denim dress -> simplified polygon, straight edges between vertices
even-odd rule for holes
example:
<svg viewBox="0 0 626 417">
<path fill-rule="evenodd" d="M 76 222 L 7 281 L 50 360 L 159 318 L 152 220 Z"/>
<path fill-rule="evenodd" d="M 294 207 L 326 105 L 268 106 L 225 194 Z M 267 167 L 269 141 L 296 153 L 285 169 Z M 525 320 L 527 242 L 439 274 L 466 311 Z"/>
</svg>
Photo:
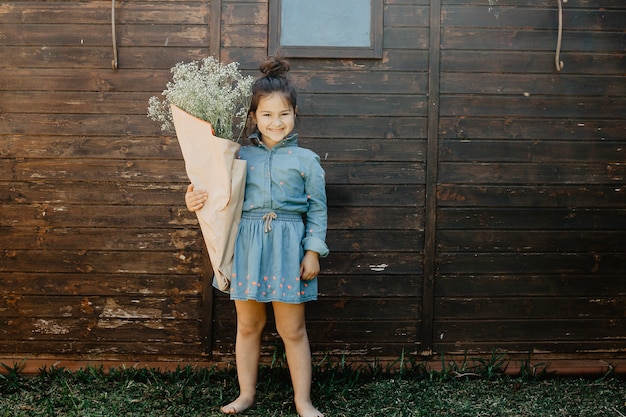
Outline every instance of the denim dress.
<svg viewBox="0 0 626 417">
<path fill-rule="evenodd" d="M 298 134 L 291 134 L 271 149 L 267 147 L 255 136 L 259 144 L 240 148 L 239 157 L 247 161 L 247 174 L 242 216 L 236 241 L 230 296 L 234 300 L 254 300 L 260 302 L 276 301 L 297 304 L 317 299 L 318 288 L 317 279 L 306 281 L 300 279 L 300 264 L 306 250 L 316 251 L 323 258 L 330 252 L 325 242 L 327 226 L 327 209 L 324 171 L 321 166 L 319 157 L 312 151 L 297 146 Z"/>
</svg>

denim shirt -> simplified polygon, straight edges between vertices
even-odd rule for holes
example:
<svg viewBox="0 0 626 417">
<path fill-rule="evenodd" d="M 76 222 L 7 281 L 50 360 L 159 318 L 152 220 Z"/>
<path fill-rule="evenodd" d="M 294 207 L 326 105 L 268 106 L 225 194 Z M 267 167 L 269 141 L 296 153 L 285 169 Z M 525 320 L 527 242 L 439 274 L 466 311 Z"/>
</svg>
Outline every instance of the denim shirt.
<svg viewBox="0 0 626 417">
<path fill-rule="evenodd" d="M 251 136 L 251 139 L 257 139 L 259 144 L 242 147 L 239 152 L 239 158 L 247 161 L 246 183 L 243 207 L 243 212 L 260 212 L 264 214 L 271 211 L 306 214 L 306 232 L 302 243 L 305 251 L 310 250 L 316 252 L 323 258 L 330 252 L 326 243 L 327 219 L 327 206 L 324 171 L 320 164 L 320 157 L 310 150 L 297 146 L 298 133 L 293 133 L 271 148 L 266 147 L 256 134 Z"/>
</svg>

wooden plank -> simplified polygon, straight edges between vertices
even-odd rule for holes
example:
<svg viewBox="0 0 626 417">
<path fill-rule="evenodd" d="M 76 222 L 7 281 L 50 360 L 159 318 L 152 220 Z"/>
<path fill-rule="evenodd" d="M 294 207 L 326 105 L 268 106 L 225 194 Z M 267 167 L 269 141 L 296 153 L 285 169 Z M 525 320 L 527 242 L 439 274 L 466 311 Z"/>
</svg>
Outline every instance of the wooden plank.
<svg viewBox="0 0 626 417">
<path fill-rule="evenodd" d="M 83 318 L 59 318 L 49 319 L 21 317 L 6 319 L 0 319 L 0 331 L 6 335 L 7 340 L 28 340 L 40 342 L 40 347 L 30 353 L 55 353 L 50 351 L 49 342 L 66 343 L 76 341 L 107 344 L 112 343 L 118 346 L 122 346 L 127 343 L 155 343 L 186 343 L 193 344 L 199 342 L 198 329 L 198 320 L 142 319 L 110 318 L 87 317 Z M 27 338 L 20 337 L 29 334 Z"/>
<path fill-rule="evenodd" d="M 319 70 L 314 72 L 302 70 L 291 70 L 289 74 L 298 91 L 319 94 L 325 93 L 330 94 L 379 94 L 383 92 L 387 94 L 404 94 L 423 95 L 428 85 L 427 73 L 401 72 L 395 72 L 391 74 L 387 71 L 379 71 L 354 69 L 349 71 L 341 70 Z"/>
<path fill-rule="evenodd" d="M 516 29 L 523 28 L 527 30 L 546 29 L 558 29 L 558 20 L 555 15 L 553 7 L 547 9 L 534 4 L 532 8 L 513 7 L 509 4 L 483 4 L 481 8 L 470 4 L 463 6 L 446 6 L 442 12 L 442 23 L 446 26 L 484 28 L 509 28 Z M 569 2 L 565 7 L 564 13 L 566 17 L 564 28 L 567 31 L 621 31 L 626 17 L 626 13 L 622 10 L 593 9 L 588 7 L 584 9 L 574 9 Z"/>
<path fill-rule="evenodd" d="M 424 302 L 423 313 L 421 317 L 424 353 L 431 353 L 433 343 L 434 301 L 434 283 L 436 279 L 437 211 L 437 185 L 439 181 L 439 163 L 438 159 L 439 149 L 439 120 L 441 116 L 440 63 L 441 41 L 441 2 L 436 0 L 431 2 L 430 17 L 431 38 L 429 48 L 430 53 L 429 64 L 428 117 L 428 126 L 426 178 L 425 224 L 424 241 L 424 269 L 423 298 Z"/>
<path fill-rule="evenodd" d="M 417 250 L 423 250 L 423 234 L 414 230 L 398 231 L 389 230 L 379 231 L 338 231 L 330 230 L 327 234 L 327 241 L 332 243 L 332 250 L 345 252 L 354 251 L 377 251 L 382 252 L 387 251 L 402 252 L 406 251 L 413 252 Z M 382 225 L 373 224 L 379 227 L 385 227 Z M 2 241 L 2 236 L 0 233 L 0 244 Z"/>
<path fill-rule="evenodd" d="M 609 346 L 611 341 L 623 343 L 625 337 L 623 332 L 626 322 L 622 319 L 572 319 L 568 320 L 546 319 L 539 319 L 535 318 L 531 320 L 527 319 L 509 320 L 504 321 L 498 320 L 483 320 L 476 322 L 464 320 L 435 322 L 435 331 L 440 341 L 452 340 L 457 341 L 461 350 L 464 341 L 483 342 L 487 341 L 497 345 L 500 341 L 517 342 L 527 346 L 533 346 L 535 341 L 569 342 L 576 341 L 580 342 L 605 340 Z"/>
<path fill-rule="evenodd" d="M 155 298 L 144 296 L 129 297 L 125 296 L 108 297 L 96 296 L 39 296 L 9 294 L 0 299 L 0 319 L 18 319 L 25 317 L 32 319 L 59 320 L 72 318 L 83 319 L 91 318 L 103 320 L 121 319 L 130 320 L 197 320 L 199 316 L 200 297 L 184 297 L 180 296 Z"/>
<path fill-rule="evenodd" d="M 411 300 L 418 299 L 418 304 L 422 294 L 422 277 L 416 274 L 411 274 L 403 276 L 401 280 L 392 275 L 326 275 L 325 261 L 321 260 L 322 273 L 319 279 L 319 299 L 332 298 L 343 300 L 365 297 L 410 297 Z"/>
<path fill-rule="evenodd" d="M 394 4 L 387 1 L 384 13 L 384 24 L 388 27 L 429 27 L 429 7 L 416 7 L 417 5 L 411 3 L 405 4 Z"/>
<path fill-rule="evenodd" d="M 623 264 L 626 259 L 626 253 L 612 252 L 588 253 L 511 253 L 507 252 L 495 253 L 440 253 L 439 258 L 439 272 L 443 274 L 450 274 L 454 273 L 465 274 L 473 273 L 480 274 L 530 274 L 534 275 L 541 274 L 550 275 L 557 274 L 588 275 L 592 274 L 605 275 L 622 275 L 624 270 Z"/>
<path fill-rule="evenodd" d="M 267 26 L 263 25 L 248 25 L 244 26 L 238 25 L 224 25 L 222 32 L 222 45 L 225 47 L 236 47 L 240 45 L 245 45 L 246 47 L 259 48 L 267 48 Z"/>
<path fill-rule="evenodd" d="M 111 114 L 115 115 L 126 114 L 138 114 L 147 115 L 148 100 L 152 94 L 145 92 L 134 93 L 128 92 L 112 93 L 90 92 L 6 92 L 2 95 L 7 99 L 0 103 L 0 111 L 20 113 L 79 114 L 84 116 L 90 114 Z"/>
<path fill-rule="evenodd" d="M 322 322 L 333 323 L 339 321 L 355 321 L 365 323 L 371 323 L 379 321 L 411 321 L 420 311 L 421 307 L 415 298 L 389 298 L 385 297 L 365 298 L 355 298 L 351 299 L 330 297 L 319 300 L 306 307 L 307 321 L 312 322 Z"/>
<path fill-rule="evenodd" d="M 547 45 L 555 45 L 555 40 L 544 39 L 545 44 L 544 51 L 537 52 L 532 46 L 522 51 L 511 50 L 507 51 L 495 50 L 442 50 L 441 57 L 441 66 L 443 72 L 472 72 L 489 73 L 554 74 L 554 51 L 548 51 Z M 602 53 L 592 50 L 582 53 L 563 53 L 563 57 L 567 59 L 567 64 L 561 73 L 565 74 L 604 74 L 621 75 L 626 61 L 626 55 L 609 51 Z M 479 43 L 467 44 L 470 45 L 482 45 Z M 475 40 L 476 43 L 482 40 Z"/>
<path fill-rule="evenodd" d="M 391 118 L 382 116 L 358 116 L 347 118 L 343 117 L 321 116 L 300 113 L 298 117 L 301 124 L 298 129 L 309 138 L 355 138 L 372 138 L 379 139 L 383 138 L 390 139 L 396 138 L 401 139 L 426 139 L 426 117 L 395 117 Z"/>
<path fill-rule="evenodd" d="M 73 46 L 80 45 L 86 48 L 93 46 L 107 46 L 112 43 L 110 17 L 105 25 L 92 23 L 67 25 L 53 24 L 26 24 L 22 23 L 14 24 L 3 24 L 1 33 L 5 40 L 5 45 L 20 46 L 33 46 L 37 45 L 56 46 Z M 155 24 L 150 25 L 122 24 L 116 25 L 117 43 L 118 47 L 169 46 L 187 47 L 191 46 L 204 47 L 208 38 L 208 26 L 204 25 L 174 24 Z"/>
<path fill-rule="evenodd" d="M 354 353 L 361 351 L 370 351 L 369 346 L 373 346 L 373 354 L 377 347 L 385 345 L 401 345 L 410 346 L 418 342 L 419 330 L 416 326 L 415 321 L 395 321 L 367 322 L 355 321 L 347 322 L 335 321 L 318 323 L 307 319 L 307 329 L 313 350 L 331 346 L 338 347 L 344 352 L 348 351 Z M 233 323 L 217 321 L 215 325 L 217 338 L 215 344 L 232 351 L 235 337 Z M 271 324 L 269 324 L 262 338 L 262 347 L 274 346 L 279 340 L 278 334 L 271 331 Z M 381 335 L 377 340 L 371 340 L 371 335 Z"/>
<path fill-rule="evenodd" d="M 536 297 L 547 296 L 551 294 L 557 294 L 562 297 L 588 297 L 592 298 L 613 297 L 626 297 L 626 281 L 617 276 L 592 274 L 560 275 L 482 275 L 472 274 L 468 275 L 448 274 L 440 274 L 436 282 L 436 293 L 438 297 Z"/>
<path fill-rule="evenodd" d="M 155 228 L 90 228 L 82 227 L 78 224 L 69 224 L 65 227 L 40 228 L 10 227 L 0 227 L 0 247 L 24 250 L 116 250 L 138 251 L 151 250 L 163 251 L 177 249 L 201 250 L 202 236 L 199 228 L 175 229 L 171 227 Z"/>
<path fill-rule="evenodd" d="M 426 143 L 422 140 L 368 139 L 351 139 L 347 138 L 331 139 L 316 138 L 312 139 L 304 137 L 298 140 L 299 145 L 312 150 L 318 154 L 322 159 L 322 163 L 329 161 L 394 162 L 407 161 L 423 162 L 426 158 Z M 302 130 L 308 133 L 307 129 Z"/>
<path fill-rule="evenodd" d="M 91 205 L 87 206 L 81 205 L 69 205 L 62 203 L 45 203 L 34 205 L 0 205 L 0 226 L 41 227 L 59 227 L 63 228 L 79 226 L 87 228 L 155 228 L 159 226 L 174 228 L 184 227 L 190 225 L 198 225 L 194 215 L 188 212 L 182 200 L 176 207 L 160 206 L 120 205 L 106 206 Z M 86 207 L 89 212 L 89 216 L 85 216 Z"/>
<path fill-rule="evenodd" d="M 422 27 L 385 27 L 383 30 L 383 49 L 422 49 L 427 50 L 429 46 L 429 32 L 428 28 Z"/>
<path fill-rule="evenodd" d="M 447 27 L 442 30 L 442 49 L 451 50 L 467 50 L 530 51 L 545 51 L 554 50 L 556 38 L 555 30 L 517 30 L 513 31 L 505 29 L 483 29 L 479 31 L 473 28 L 468 29 L 455 27 Z M 624 33 L 587 31 L 572 31 L 566 32 L 562 46 L 562 52 L 614 53 L 623 47 Z"/>
<path fill-rule="evenodd" d="M 115 274 L 83 273 L 20 272 L 6 273 L 0 273 L 0 279 L 3 284 L 3 295 L 9 297 L 17 295 L 26 296 L 65 296 L 69 295 L 86 297 L 91 296 L 112 297 L 116 298 L 120 296 L 135 297 L 145 296 L 150 297 L 183 297 L 200 296 L 200 286 L 199 275 L 165 274 L 162 270 L 161 274 L 133 274 L 119 273 Z"/>
<path fill-rule="evenodd" d="M 63 273 L 81 273 L 114 274 L 124 273 L 131 274 L 161 274 L 165 272 L 173 274 L 201 274 L 201 254 L 191 251 L 157 251 L 145 252 L 140 257 L 137 252 L 119 251 L 91 251 L 79 250 L 75 251 L 55 250 L 24 250 L 6 249 L 2 255 L 2 261 L 0 265 L 0 272 Z"/>
<path fill-rule="evenodd" d="M 578 141 L 621 141 L 626 133 L 626 127 L 620 120 L 604 117 L 597 119 L 580 118 L 579 120 L 570 119 L 540 118 L 513 118 L 509 117 L 491 118 L 459 117 L 441 117 L 440 122 L 440 137 L 445 138 L 470 139 L 476 138 L 487 139 L 512 139 L 525 140 L 529 138 L 538 139 Z"/>
<path fill-rule="evenodd" d="M 336 116 L 394 116 L 398 117 L 407 116 L 425 116 L 425 101 L 423 96 L 416 97 L 409 95 L 378 94 L 374 96 L 370 95 L 330 94 L 317 95 L 304 93 L 298 95 L 299 106 L 305 114 L 313 114 L 317 116 L 323 115 L 327 116 L 331 115 Z"/>
<path fill-rule="evenodd" d="M 81 46 L 52 46 L 44 48 L 40 46 L 0 46 L 0 68 L 28 67 L 32 68 L 83 69 L 87 70 L 94 69 L 110 69 L 112 54 L 111 46 L 106 47 L 102 46 L 85 48 Z M 120 68 L 127 69 L 144 69 L 153 68 L 159 70 L 169 70 L 178 62 L 202 59 L 210 53 L 208 47 L 159 47 L 121 48 L 118 52 L 119 56 Z"/>
<path fill-rule="evenodd" d="M 466 208 L 442 208 L 439 212 L 439 228 L 444 229 L 487 229 L 552 230 L 556 231 L 569 230 L 626 230 L 626 209 L 623 208 L 623 204 L 611 209 L 575 207 L 569 208 L 561 206 L 554 208 L 515 208 L 507 207 L 501 208 L 493 207 L 493 204 L 482 204 L 482 207 Z"/>
<path fill-rule="evenodd" d="M 93 160 L 85 159 L 66 161 L 58 159 L 37 159 L 39 160 L 8 161 L 0 162 L 0 166 L 4 167 L 4 174 L 11 177 L 0 177 L 0 181 L 12 179 L 19 181 L 52 179 L 60 181 L 117 181 L 122 180 L 135 182 L 156 183 L 189 182 L 182 161 L 160 160 Z M 352 162 L 348 163 L 340 162 L 328 162 L 324 164 L 327 182 L 331 184 L 418 184 L 424 182 L 424 169 L 423 164 L 408 162 Z"/>
<path fill-rule="evenodd" d="M 472 252 L 514 252 L 569 252 L 574 253 L 599 252 L 617 250 L 626 240 L 626 231 L 580 230 L 562 230 L 557 233 L 553 230 L 525 230 L 521 231 L 511 230 L 439 230 L 437 248 L 442 251 L 457 252 L 465 251 Z"/>
<path fill-rule="evenodd" d="M 540 340 L 524 341 L 515 340 L 511 341 L 504 340 L 498 341 L 474 341 L 467 340 L 460 342 L 436 343 L 436 351 L 441 352 L 448 352 L 452 355 L 465 355 L 469 352 L 483 354 L 483 358 L 488 357 L 495 349 L 505 352 L 510 355 L 528 355 L 528 352 L 540 352 L 546 358 L 532 362 L 550 364 L 549 369 L 554 369 L 554 365 L 562 355 L 572 355 L 581 360 L 586 357 L 598 358 L 604 352 L 609 352 L 612 357 L 622 352 L 623 342 L 619 340 L 581 341 L 571 341 L 563 340 L 553 341 L 549 340 L 545 341 Z M 566 374 L 578 377 L 586 372 L 580 372 L 576 369 L 566 364 Z M 604 374 L 604 370 L 599 369 L 597 375 Z M 517 362 L 522 363 L 523 359 Z"/>
<path fill-rule="evenodd" d="M 340 163 L 328 162 L 323 165 L 326 171 L 326 180 L 328 184 L 424 184 L 424 164 L 416 163 L 392 162 L 388 163 L 368 162 L 360 162 Z"/>
<path fill-rule="evenodd" d="M 226 1 L 223 1 L 222 18 L 224 27 L 239 25 L 267 25 L 269 18 L 269 9 L 266 1 L 255 1 L 247 3 Z M 266 35 L 263 36 L 265 39 Z"/>
<path fill-rule="evenodd" d="M 143 69 L 114 72 L 109 69 L 88 70 L 82 69 L 25 68 L 0 69 L 0 91 L 49 91 L 51 87 L 58 91 L 96 91 L 109 92 L 114 91 L 137 92 L 143 91 L 158 95 L 164 89 L 166 84 L 171 78 L 171 71 L 167 70 L 151 70 Z"/>
<path fill-rule="evenodd" d="M 622 208 L 626 197 L 626 190 L 622 187 L 595 185 L 572 185 L 531 186 L 523 185 L 517 186 L 473 185 L 440 184 L 438 188 L 439 206 L 444 207 L 473 207 L 489 205 L 502 207 L 517 208 L 524 207 L 547 208 L 584 207 L 581 211 L 586 212 L 590 209 L 599 208 Z M 619 228 L 620 220 L 624 217 L 617 211 L 609 210 L 606 214 L 614 216 L 615 226 Z M 570 212 L 570 216 L 576 214 L 576 210 Z M 543 210 L 535 210 L 536 213 L 543 213 Z M 568 219 L 567 215 L 561 219 Z M 546 223 L 543 227 L 549 227 Z"/>
<path fill-rule="evenodd" d="M 130 343 L 108 342 L 103 341 L 63 340 L 0 340 L 0 352 L 27 352 L 31 355 L 40 355 L 55 358 L 53 363 L 57 363 L 57 359 L 64 357 L 75 359 L 85 358 L 90 364 L 94 364 L 94 358 L 117 358 L 127 362 L 143 358 L 153 358 L 157 357 L 162 360 L 184 361 L 184 358 L 196 358 L 204 356 L 199 343 L 168 341 L 145 342 L 137 341 Z"/>
<path fill-rule="evenodd" d="M 47 203 L 69 205 L 81 204 L 89 200 L 90 206 L 107 205 L 167 206 L 181 208 L 176 215 L 190 219 L 194 216 L 185 216 L 183 209 L 184 205 L 184 195 L 187 183 L 154 184 L 149 184 L 126 182 L 94 182 L 90 183 L 76 182 L 70 183 L 63 181 L 58 182 L 42 180 L 44 181 L 28 181 L 24 182 L 12 181 L 0 182 L 0 200 L 9 201 L 15 204 L 34 204 Z M 20 216 L 17 211 L 6 211 L 6 215 Z M 19 208 L 18 209 L 32 212 L 30 208 Z M 5 225 L 14 223 L 8 222 L 0 222 Z M 5 206 L 4 210 L 12 210 Z"/>
<path fill-rule="evenodd" d="M 8 113 L 0 126 L 0 134 L 5 135 L 26 134 L 30 136 L 36 135 L 53 136 L 77 136 L 81 135 L 90 136 L 101 136 L 105 135 L 117 137 L 124 136 L 153 137 L 164 136 L 159 125 L 150 119 L 144 114 L 127 115 L 115 114 L 92 114 L 87 117 L 80 114 L 40 114 L 34 113 L 28 114 Z"/>
<path fill-rule="evenodd" d="M 386 231 L 390 232 L 397 231 L 405 231 L 417 235 L 416 231 L 423 231 L 424 225 L 424 217 L 422 211 L 418 211 L 413 207 L 404 208 L 396 207 L 371 207 L 371 206 L 351 208 L 345 206 L 342 206 L 329 210 L 328 228 L 331 230 L 338 230 L 338 233 L 347 233 L 339 239 L 343 239 L 350 233 L 356 230 L 363 230 Z"/>
<path fill-rule="evenodd" d="M 71 25 L 83 24 L 98 25 L 111 20 L 111 3 L 106 1 L 60 1 L 46 2 L 14 1 L 0 6 L 0 23 L 33 24 L 48 24 Z M 123 2 L 116 5 L 116 13 L 117 23 L 121 25 L 135 23 L 141 23 L 146 25 L 164 23 L 183 25 L 187 24 L 208 25 L 209 6 L 208 2 L 192 2 L 181 0 L 167 1 L 151 0 L 140 2 Z"/>
<path fill-rule="evenodd" d="M 51 159 L 17 160 L 11 164 L 13 172 L 5 172 L 4 175 L 11 175 L 11 178 L 0 178 L 1 180 L 10 179 L 21 181 L 51 179 L 67 181 L 120 181 L 156 183 L 188 182 L 187 176 L 182 161 L 160 160 L 126 160 L 121 159 L 109 160 L 91 160 L 87 159 L 73 160 Z"/>
<path fill-rule="evenodd" d="M 440 174 L 439 181 L 445 183 L 468 184 L 583 184 L 593 185 L 614 184 L 618 187 L 626 176 L 626 166 L 621 162 L 595 163 L 576 163 L 548 165 L 543 163 L 484 163 L 458 162 L 454 163 L 442 162 L 440 166 Z"/>
<path fill-rule="evenodd" d="M 153 159 L 184 160 L 177 139 L 171 136 L 155 137 L 150 140 L 138 137 L 74 136 L 67 136 L 55 137 L 32 135 L 5 135 L 0 146 L 0 153 L 7 158 L 44 158 L 68 160 L 89 158 L 104 159 Z"/>
<path fill-rule="evenodd" d="M 580 95 L 579 85 L 585 85 L 585 95 L 602 96 L 626 96 L 626 86 L 621 75 L 561 74 L 557 76 L 553 74 L 503 74 L 493 73 L 486 77 L 484 73 L 444 73 L 441 77 L 441 89 L 447 94 L 487 94 L 535 96 L 539 95 L 562 96 L 576 96 Z"/>
<path fill-rule="evenodd" d="M 441 161 L 477 161 L 494 162 L 498 161 L 505 162 L 530 162 L 537 163 L 541 162 L 557 164 L 567 162 L 583 162 L 594 163 L 619 162 L 626 161 L 626 152 L 623 142 L 548 141 L 536 140 L 518 140 L 498 141 L 488 140 L 447 140 L 441 141 L 439 157 Z"/>
<path fill-rule="evenodd" d="M 517 320 L 522 317 L 527 320 L 531 319 L 546 320 L 604 319 L 609 320 L 623 315 L 623 307 L 626 297 L 563 297 L 556 293 L 552 293 L 548 297 L 524 297 L 518 296 L 502 298 L 491 297 L 479 298 L 471 298 L 467 297 L 459 298 L 437 298 L 435 302 L 435 313 L 437 320 L 444 321 L 462 320 L 471 317 L 472 321 L 485 320 Z"/>
<path fill-rule="evenodd" d="M 351 275 L 355 274 L 360 275 L 396 275 L 423 274 L 423 261 L 422 256 L 418 253 L 413 253 L 409 252 L 405 253 L 393 252 L 386 253 L 370 252 L 357 252 L 353 253 L 339 252 L 331 252 L 329 256 L 323 260 L 325 274 L 332 275 Z"/>
<path fill-rule="evenodd" d="M 503 6 L 509 7 L 516 6 L 555 10 L 554 2 L 550 0 L 499 0 L 499 3 L 489 6 L 496 8 Z M 568 0 L 567 5 L 567 9 L 581 9 L 592 10 L 596 5 L 593 1 L 587 0 Z M 445 0 L 445 4 L 450 5 L 472 5 L 486 7 L 488 6 L 481 0 Z M 607 0 L 603 2 L 602 7 L 608 9 L 622 9 L 623 7 L 621 0 Z"/>
<path fill-rule="evenodd" d="M 327 184 L 327 196 L 329 208 L 329 218 L 334 217 L 336 212 L 345 208 L 358 206 L 399 207 L 414 207 L 416 211 L 417 216 L 422 216 L 422 208 L 425 197 L 424 185 L 349 185 Z"/>
<path fill-rule="evenodd" d="M 465 115 L 473 117 L 502 117 L 513 118 L 517 117 L 536 118 L 549 116 L 553 119 L 566 118 L 584 123 L 588 119 L 620 119 L 626 112 L 626 98 L 620 97 L 578 97 L 576 101 L 564 100 L 560 97 L 526 96 L 522 95 L 517 97 L 505 96 L 444 96 L 441 101 L 442 111 L 442 116 L 457 116 Z"/>
</svg>

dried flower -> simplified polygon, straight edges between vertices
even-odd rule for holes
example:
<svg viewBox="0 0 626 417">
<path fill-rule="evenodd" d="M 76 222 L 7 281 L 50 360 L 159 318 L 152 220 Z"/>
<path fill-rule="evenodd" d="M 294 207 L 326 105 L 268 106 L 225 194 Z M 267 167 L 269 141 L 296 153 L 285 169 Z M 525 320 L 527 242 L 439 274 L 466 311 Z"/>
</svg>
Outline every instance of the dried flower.
<svg viewBox="0 0 626 417">
<path fill-rule="evenodd" d="M 188 113 L 211 124 L 215 131 L 216 136 L 237 141 L 244 129 L 251 96 L 251 88 L 254 81 L 254 77 L 248 76 L 244 77 L 239 70 L 239 64 L 235 62 L 226 65 L 222 64 L 213 57 L 207 57 L 202 60 L 176 64 L 171 70 L 173 77 L 172 81 L 167 83 L 166 88 L 163 92 L 164 100 L 154 97 L 149 98 L 148 115 L 151 119 L 160 123 L 162 130 L 174 133 L 170 104 L 174 104 Z M 238 138 L 233 139 L 233 125 L 237 120 Z"/>
</svg>

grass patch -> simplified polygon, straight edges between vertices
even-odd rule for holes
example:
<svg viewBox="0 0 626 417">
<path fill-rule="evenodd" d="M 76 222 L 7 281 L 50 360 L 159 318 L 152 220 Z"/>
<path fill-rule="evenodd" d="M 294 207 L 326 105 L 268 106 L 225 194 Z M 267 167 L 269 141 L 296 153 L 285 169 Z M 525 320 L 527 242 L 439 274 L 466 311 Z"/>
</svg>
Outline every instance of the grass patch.
<svg viewBox="0 0 626 417">
<path fill-rule="evenodd" d="M 325 357 L 314 365 L 313 395 L 315 404 L 329 417 L 446 416 L 450 417 L 489 416 L 521 417 L 525 416 L 558 417 L 626 416 L 626 384 L 613 374 L 598 379 L 558 378 L 546 372 L 536 373 L 537 366 L 522 366 L 519 376 L 503 375 L 503 362 L 497 353 L 490 360 L 465 360 L 458 364 L 444 362 L 441 371 L 427 370 L 423 365 L 401 358 L 394 363 L 384 367 L 376 363 L 367 367 L 354 367 L 341 360 L 334 362 Z M 36 376 L 22 376 L 19 364 L 12 367 L 4 365 L 0 380 L 0 417 L 34 416 L 75 417 L 193 417 L 222 416 L 218 408 L 238 395 L 235 370 L 181 368 L 172 372 L 144 369 L 112 369 L 107 373 L 103 369 L 89 368 L 75 372 L 56 368 L 44 369 Z M 254 408 L 243 414 L 249 416 L 295 416 L 289 372 L 278 357 L 271 365 L 260 367 L 258 401 Z"/>
</svg>

